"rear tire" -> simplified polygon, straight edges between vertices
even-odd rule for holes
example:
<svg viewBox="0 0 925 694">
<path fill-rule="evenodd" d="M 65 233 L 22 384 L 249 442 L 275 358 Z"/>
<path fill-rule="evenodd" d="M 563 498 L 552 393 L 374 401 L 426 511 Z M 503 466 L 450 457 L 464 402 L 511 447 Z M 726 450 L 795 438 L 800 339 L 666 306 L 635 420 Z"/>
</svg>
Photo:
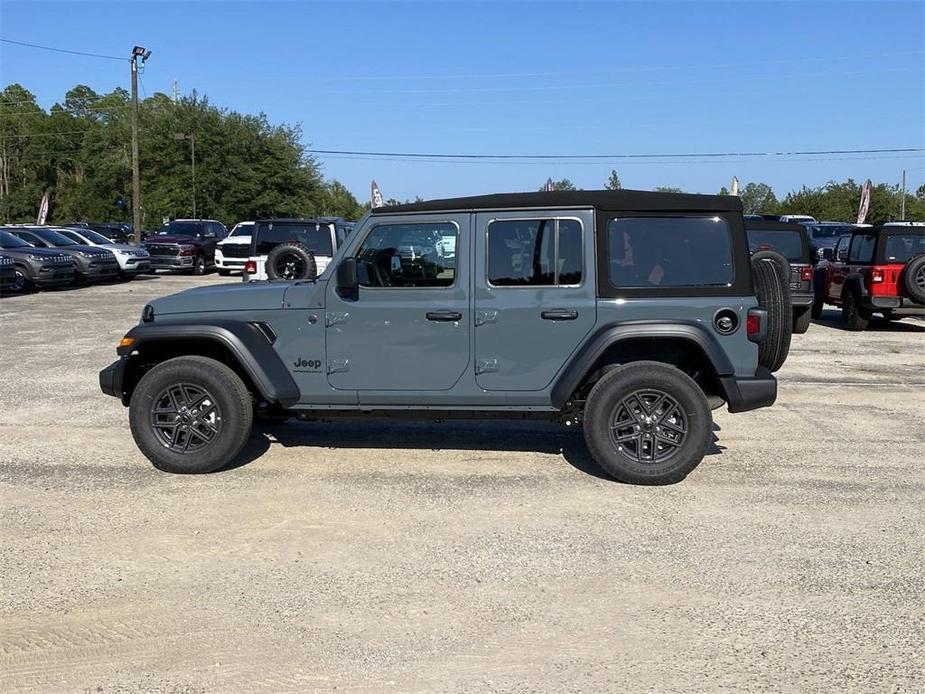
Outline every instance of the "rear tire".
<svg viewBox="0 0 925 694">
<path fill-rule="evenodd" d="M 902 284 L 907 296 L 917 303 L 925 303 L 925 254 L 920 254 L 910 259 L 907 263 L 902 272 Z"/>
<path fill-rule="evenodd" d="M 860 304 L 860 298 L 856 291 L 848 290 L 843 294 L 842 309 L 842 319 L 845 326 L 848 330 L 855 331 L 862 331 L 867 329 L 871 318 L 871 314 L 863 309 Z"/>
<path fill-rule="evenodd" d="M 793 327 L 792 332 L 795 334 L 802 334 L 806 333 L 810 326 L 812 317 L 810 308 L 804 308 L 798 312 L 794 312 L 793 319 Z"/>
<path fill-rule="evenodd" d="M 129 410 L 129 418 L 132 435 L 141 452 L 160 470 L 180 474 L 198 474 L 212 472 L 228 464 L 240 453 L 251 433 L 254 413 L 251 396 L 239 376 L 226 365 L 206 357 L 186 356 L 168 360 L 157 365 L 144 375 L 133 392 Z"/>
<path fill-rule="evenodd" d="M 701 388 L 685 373 L 673 366 L 657 362 L 641 361 L 622 365 L 609 372 L 595 384 L 588 396 L 584 413 L 583 433 L 589 452 L 601 468 L 617 480 L 627 483 L 653 485 L 676 483 L 684 478 L 703 460 L 712 430 L 712 418 L 708 402 Z"/>
</svg>

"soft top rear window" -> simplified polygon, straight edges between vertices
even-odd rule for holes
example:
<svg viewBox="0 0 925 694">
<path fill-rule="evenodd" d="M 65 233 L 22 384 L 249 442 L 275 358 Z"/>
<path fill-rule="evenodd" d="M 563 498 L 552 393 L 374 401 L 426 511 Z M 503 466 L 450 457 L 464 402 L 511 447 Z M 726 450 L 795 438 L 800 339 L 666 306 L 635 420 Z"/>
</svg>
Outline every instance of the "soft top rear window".
<svg viewBox="0 0 925 694">
<path fill-rule="evenodd" d="M 914 256 L 919 254 L 925 252 L 925 234 L 905 233 L 890 233 L 885 235 L 883 246 L 882 256 L 883 262 L 896 263 L 904 263 Z"/>
<path fill-rule="evenodd" d="M 265 255 L 276 246 L 285 243 L 300 243 L 306 246 L 316 255 L 326 257 L 332 257 L 334 252 L 330 224 L 310 222 L 303 223 L 279 222 L 257 223 L 256 231 L 252 240 L 252 248 L 256 255 Z"/>
<path fill-rule="evenodd" d="M 810 260 L 804 250 L 801 235 L 798 231 L 778 230 L 748 230 L 747 234 L 750 254 L 763 250 L 773 250 L 786 257 L 790 262 L 797 263 Z"/>
<path fill-rule="evenodd" d="M 731 231 L 726 220 L 718 216 L 685 216 L 663 217 L 647 216 L 643 217 L 621 217 L 610 219 L 607 228 L 609 275 L 611 284 L 618 288 L 695 287 L 728 287 L 734 281 L 732 240 Z"/>
</svg>

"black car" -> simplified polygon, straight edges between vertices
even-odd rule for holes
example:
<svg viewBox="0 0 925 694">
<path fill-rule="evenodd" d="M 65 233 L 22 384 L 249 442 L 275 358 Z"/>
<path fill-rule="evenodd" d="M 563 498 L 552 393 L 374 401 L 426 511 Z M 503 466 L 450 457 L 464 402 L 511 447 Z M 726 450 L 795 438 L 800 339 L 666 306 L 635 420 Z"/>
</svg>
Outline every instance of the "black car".
<svg viewBox="0 0 925 694">
<path fill-rule="evenodd" d="M 119 267 L 114 254 L 110 251 L 97 247 L 82 245 L 48 227 L 30 226 L 28 227 L 9 227 L 8 231 L 23 240 L 39 248 L 52 249 L 71 257 L 75 268 L 75 282 L 91 282 L 117 279 Z"/>
<path fill-rule="evenodd" d="M 134 239 L 133 227 L 129 224 L 118 222 L 76 222 L 63 225 L 63 226 L 76 229 L 85 228 L 89 229 L 103 235 L 114 243 L 121 243 L 125 244 L 132 243 Z"/>
<path fill-rule="evenodd" d="M 2 287 L 12 292 L 24 292 L 34 287 L 45 288 L 70 284 L 74 281 L 75 266 L 71 256 L 57 251 L 35 247 L 6 230 L 0 229 L 0 247 L 4 256 L 12 258 L 14 277 L 12 284 Z"/>
<path fill-rule="evenodd" d="M 14 260 L 11 256 L 4 254 L 0 254 L 0 292 L 6 291 L 12 288 L 16 282 L 17 276 L 15 270 L 15 264 Z"/>
<path fill-rule="evenodd" d="M 801 334 L 808 330 L 811 320 L 811 310 L 814 298 L 813 280 L 814 276 L 813 259 L 806 229 L 803 224 L 746 219 L 745 223 L 750 253 L 754 254 L 764 251 L 774 251 L 785 257 L 789 264 L 789 270 L 784 270 L 788 277 L 793 317 L 793 333 Z"/>
</svg>

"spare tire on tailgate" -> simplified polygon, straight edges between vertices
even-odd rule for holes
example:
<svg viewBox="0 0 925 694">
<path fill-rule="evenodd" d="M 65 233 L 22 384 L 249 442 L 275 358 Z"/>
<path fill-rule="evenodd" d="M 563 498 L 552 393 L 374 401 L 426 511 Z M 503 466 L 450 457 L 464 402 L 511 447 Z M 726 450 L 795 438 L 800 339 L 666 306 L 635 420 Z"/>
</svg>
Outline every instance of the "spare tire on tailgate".
<svg viewBox="0 0 925 694">
<path fill-rule="evenodd" d="M 753 280 L 759 306 L 766 309 L 768 314 L 768 324 L 765 338 L 759 345 L 758 364 L 774 372 L 779 370 L 785 361 L 789 352 L 792 332 L 792 313 L 788 283 L 782 280 L 780 262 L 764 254 L 772 253 L 785 261 L 789 277 L 789 265 L 783 257 L 776 253 L 765 251 L 758 257 L 753 257 L 752 262 Z"/>
<path fill-rule="evenodd" d="M 295 242 L 281 244 L 271 249 L 267 257 L 265 266 L 267 277 L 273 280 L 279 279 L 284 280 L 299 280 L 314 279 L 317 275 L 317 266 L 313 252 L 305 245 Z"/>
<path fill-rule="evenodd" d="M 917 303 L 925 303 L 925 254 L 919 254 L 910 259 L 906 264 L 902 272 L 903 278 L 903 286 L 907 296 Z"/>
</svg>

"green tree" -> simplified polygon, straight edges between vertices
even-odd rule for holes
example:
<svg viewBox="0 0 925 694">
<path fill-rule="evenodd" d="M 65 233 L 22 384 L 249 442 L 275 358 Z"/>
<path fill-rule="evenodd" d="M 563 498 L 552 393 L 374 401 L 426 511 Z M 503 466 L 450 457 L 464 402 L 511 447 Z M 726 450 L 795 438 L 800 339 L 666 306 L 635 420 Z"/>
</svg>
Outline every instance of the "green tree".
<svg viewBox="0 0 925 694">
<path fill-rule="evenodd" d="M 610 175 L 607 182 L 606 181 L 605 188 L 608 190 L 617 190 L 622 189 L 622 184 L 616 170 L 611 170 Z"/>
<path fill-rule="evenodd" d="M 744 214 L 755 214 L 759 213 L 772 214 L 776 212 L 779 205 L 778 201 L 770 186 L 764 183 L 760 183 L 750 182 L 744 186 L 740 193 Z"/>
<path fill-rule="evenodd" d="M 321 213 L 326 216 L 338 216 L 353 220 L 359 219 L 366 211 L 349 190 L 338 181 L 333 180 L 324 184 L 322 209 Z"/>
<path fill-rule="evenodd" d="M 730 191 L 724 186 L 722 186 L 718 193 L 718 195 L 726 195 L 726 196 L 730 195 Z"/>
</svg>

